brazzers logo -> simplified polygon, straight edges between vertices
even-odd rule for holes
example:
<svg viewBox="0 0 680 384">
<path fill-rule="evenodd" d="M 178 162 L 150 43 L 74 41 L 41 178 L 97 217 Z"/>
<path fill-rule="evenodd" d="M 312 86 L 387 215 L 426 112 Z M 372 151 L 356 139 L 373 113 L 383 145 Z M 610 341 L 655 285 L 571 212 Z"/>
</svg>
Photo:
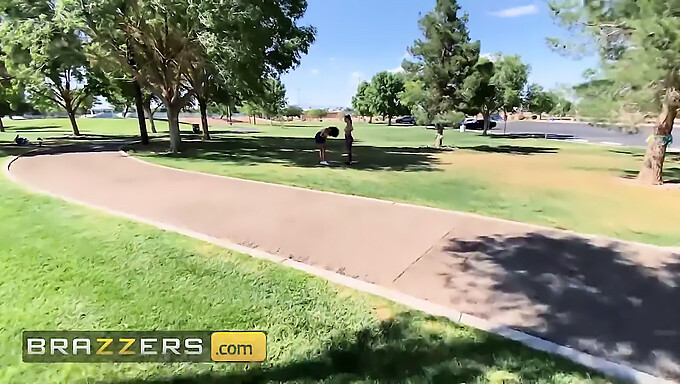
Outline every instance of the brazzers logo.
<svg viewBox="0 0 680 384">
<path fill-rule="evenodd" d="M 203 331 L 194 332 L 180 331 L 70 331 L 24 331 L 22 339 L 22 358 L 25 363 L 72 362 L 260 362 L 266 359 L 266 333 L 256 331 L 217 332 Z"/>
</svg>

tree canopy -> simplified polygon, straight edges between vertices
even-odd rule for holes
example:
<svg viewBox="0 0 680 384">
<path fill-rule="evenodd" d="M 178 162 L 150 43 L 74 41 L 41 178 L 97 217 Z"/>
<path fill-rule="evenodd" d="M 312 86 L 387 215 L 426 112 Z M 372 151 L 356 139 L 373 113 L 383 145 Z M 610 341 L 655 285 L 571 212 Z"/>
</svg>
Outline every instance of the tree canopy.
<svg viewBox="0 0 680 384">
<path fill-rule="evenodd" d="M 198 98 L 199 105 L 206 104 L 211 93 L 210 86 L 218 77 L 239 81 L 255 91 L 265 88 L 262 80 L 295 67 L 314 39 L 314 29 L 296 24 L 306 11 L 306 0 L 283 0 L 272 2 L 233 0 L 226 4 L 218 0 L 207 0 L 199 2 L 159 2 L 151 0 L 137 0 L 132 2 L 121 0 L 71 0 L 72 8 L 78 11 L 89 37 L 102 49 L 116 59 L 122 67 L 160 99 L 166 107 L 170 126 L 171 152 L 179 151 L 181 143 L 178 121 L 178 112 L 194 98 Z"/>
<path fill-rule="evenodd" d="M 593 87 L 588 87 L 588 94 L 596 96 L 595 100 L 601 100 L 611 95 L 613 109 L 658 114 L 658 121 L 650 138 L 647 150 L 638 179 L 646 184 L 658 184 L 662 182 L 663 164 L 667 147 L 670 143 L 674 120 L 680 107 L 680 16 L 680 0 L 602 0 L 598 1 L 552 0 L 551 7 L 557 21 L 572 32 L 572 38 L 568 40 L 550 39 L 554 47 L 563 51 L 580 53 L 589 50 L 598 52 L 602 58 L 601 67 L 591 79 Z"/>
<path fill-rule="evenodd" d="M 3 49 L 6 54 L 5 63 L 8 72 L 25 87 L 26 94 L 36 105 L 46 107 L 60 107 L 66 111 L 70 119 L 73 132 L 76 136 L 80 134 L 74 114 L 81 108 L 92 104 L 98 85 L 95 73 L 91 68 L 83 46 L 85 42 L 76 27 L 69 22 L 69 18 L 60 3 L 48 1 L 29 2 L 12 0 L 1 0 L 0 5 L 0 39 Z"/>
<path fill-rule="evenodd" d="M 406 60 L 402 65 L 406 72 L 415 81 L 419 82 L 428 101 L 420 103 L 421 108 L 427 109 L 424 115 L 433 117 L 434 122 L 445 122 L 452 111 L 459 111 L 465 108 L 466 95 L 464 89 L 464 82 L 474 74 L 475 68 L 479 60 L 480 42 L 471 40 L 467 27 L 468 16 L 464 14 L 460 15 L 460 7 L 456 0 L 437 0 L 434 10 L 424 16 L 419 22 L 424 38 L 415 41 L 409 51 L 414 60 Z"/>
</svg>

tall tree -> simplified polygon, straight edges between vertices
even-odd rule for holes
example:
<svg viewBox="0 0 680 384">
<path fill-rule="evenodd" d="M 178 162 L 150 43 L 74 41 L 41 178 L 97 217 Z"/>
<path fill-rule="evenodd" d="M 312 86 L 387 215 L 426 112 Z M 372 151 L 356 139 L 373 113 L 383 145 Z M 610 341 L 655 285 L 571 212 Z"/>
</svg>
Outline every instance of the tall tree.
<svg viewBox="0 0 680 384">
<path fill-rule="evenodd" d="M 544 113 L 550 113 L 554 109 L 556 100 L 554 95 L 551 92 L 545 91 L 543 87 L 537 84 L 531 84 L 527 90 L 525 101 L 525 107 L 530 111 L 537 114 L 541 118 Z"/>
<path fill-rule="evenodd" d="M 286 92 L 285 87 L 279 79 L 275 78 L 268 78 L 265 84 L 264 91 L 259 102 L 261 109 L 270 122 L 275 118 L 281 116 L 284 108 L 287 102 L 286 97 Z"/>
<path fill-rule="evenodd" d="M 369 93 L 370 85 L 367 81 L 362 81 L 359 85 L 357 89 L 357 93 L 353 96 L 352 101 L 352 105 L 354 109 L 360 116 L 369 117 L 369 123 L 372 123 L 372 119 L 374 115 L 374 113 L 369 97 Z"/>
<path fill-rule="evenodd" d="M 500 88 L 494 83 L 495 77 L 495 68 L 494 63 L 486 59 L 481 59 L 479 63 L 475 66 L 475 70 L 465 81 L 463 85 L 463 93 L 465 97 L 462 109 L 469 114 L 476 114 L 481 113 L 484 121 L 483 130 L 483 135 L 487 134 L 489 127 L 491 114 L 503 106 L 503 94 Z"/>
<path fill-rule="evenodd" d="M 404 81 L 402 76 L 388 72 L 380 72 L 372 78 L 368 92 L 368 97 L 372 110 L 377 114 L 388 119 L 388 125 L 391 125 L 392 117 L 400 114 L 406 109 L 401 104 L 399 100 L 399 94 L 404 91 Z"/>
<path fill-rule="evenodd" d="M 551 6 L 558 22 L 573 31 L 574 39 L 566 42 L 555 39 L 549 40 L 556 48 L 571 51 L 595 48 L 601 57 L 600 86 L 607 84 L 610 93 L 615 95 L 628 108 L 632 107 L 642 112 L 650 112 L 659 116 L 651 136 L 638 178 L 640 182 L 647 184 L 662 184 L 663 167 L 667 146 L 671 143 L 674 121 L 680 108 L 680 14 L 680 0 L 603 0 L 597 1 L 553 0 Z"/>
<path fill-rule="evenodd" d="M 454 123 L 447 120 L 454 116 L 452 112 L 461 110 L 466 98 L 463 85 L 466 79 L 472 75 L 479 60 L 480 45 L 478 41 L 471 41 L 467 27 L 468 18 L 467 14 L 459 15 L 460 7 L 456 0 L 437 0 L 434 10 L 424 16 L 419 22 L 424 38 L 416 41 L 409 51 L 415 60 L 405 60 L 402 66 L 412 79 L 421 82 L 425 96 L 430 100 L 422 104 L 428 109 L 427 115 L 433 116 L 433 123 Z"/>
<path fill-rule="evenodd" d="M 50 1 L 27 2 L 10 0 L 1 0 L 0 5 L 0 38 L 6 55 L 6 65 L 9 73 L 25 86 L 27 94 L 36 104 L 58 106 L 68 114 L 74 135 L 80 135 L 76 119 L 76 111 L 92 103 L 96 80 L 92 75 L 83 45 L 84 41 L 57 3 Z"/>
<path fill-rule="evenodd" d="M 171 152 L 179 152 L 181 145 L 179 122 L 179 112 L 196 94 L 194 87 L 197 83 L 190 73 L 196 70 L 203 71 L 207 62 L 212 63 L 218 71 L 237 54 L 247 59 L 248 77 L 262 79 L 273 73 L 283 72 L 298 64 L 301 55 L 306 52 L 314 37 L 314 30 L 310 27 L 302 27 L 296 24 L 304 14 L 307 4 L 305 0 L 281 0 L 274 2 L 235 0 L 226 5 L 220 0 L 206 0 L 199 2 L 160 2 L 152 0 L 70 0 L 78 3 L 90 37 L 116 57 L 122 66 L 163 102 L 168 114 Z M 128 58 L 131 53 L 135 65 L 131 65 Z"/>
<path fill-rule="evenodd" d="M 8 73 L 4 64 L 4 58 L 2 53 L 0 51 L 0 132 L 5 132 L 5 128 L 3 123 L 2 118 L 9 115 L 25 113 L 32 109 L 31 105 L 25 100 L 24 91 L 20 84 L 16 83 L 11 75 Z"/>
<path fill-rule="evenodd" d="M 500 54 L 498 58 L 494 63 L 495 70 L 494 77 L 492 81 L 495 85 L 498 92 L 500 92 L 501 100 L 500 108 L 504 114 L 504 118 L 507 122 L 507 113 L 521 107 L 525 89 L 527 84 L 530 68 L 528 64 L 523 63 L 520 57 L 516 55 L 505 56 Z"/>
<path fill-rule="evenodd" d="M 283 113 L 284 115 L 285 116 L 290 118 L 295 117 L 301 117 L 303 113 L 303 109 L 298 106 L 292 105 L 290 105 L 285 108 Z"/>
</svg>

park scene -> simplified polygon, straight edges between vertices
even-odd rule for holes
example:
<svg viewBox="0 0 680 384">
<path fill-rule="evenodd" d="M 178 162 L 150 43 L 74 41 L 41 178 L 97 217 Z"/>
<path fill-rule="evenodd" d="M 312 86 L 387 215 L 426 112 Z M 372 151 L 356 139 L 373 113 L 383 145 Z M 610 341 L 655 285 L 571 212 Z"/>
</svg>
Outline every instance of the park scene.
<svg viewBox="0 0 680 384">
<path fill-rule="evenodd" d="M 331 0 L 224 1 L 76 0 L 38 1 L 0 0 L 0 255 L 0 383 L 557 383 L 671 383 L 680 381 L 680 193 L 680 147 L 672 134 L 680 103 L 680 0 L 490 1 L 459 0 L 346 2 Z M 29 331 L 263 331 L 266 335 L 266 359 L 243 363 L 200 362 L 26 363 L 23 333 Z"/>
</svg>

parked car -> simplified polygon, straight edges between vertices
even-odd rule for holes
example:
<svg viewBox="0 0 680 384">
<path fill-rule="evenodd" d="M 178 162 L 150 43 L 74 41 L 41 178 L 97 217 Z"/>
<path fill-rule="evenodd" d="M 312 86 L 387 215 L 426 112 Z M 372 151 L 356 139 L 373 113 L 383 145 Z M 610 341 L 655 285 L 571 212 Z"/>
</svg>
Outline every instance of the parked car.
<svg viewBox="0 0 680 384">
<path fill-rule="evenodd" d="M 416 119 L 412 116 L 406 116 L 398 118 L 394 121 L 398 124 L 401 124 L 416 125 Z"/>
<path fill-rule="evenodd" d="M 484 120 L 478 119 L 466 119 L 460 124 L 465 126 L 465 129 L 474 130 L 483 130 L 484 126 Z M 494 129 L 497 125 L 498 124 L 494 121 L 490 121 L 489 124 L 489 129 Z"/>
</svg>

